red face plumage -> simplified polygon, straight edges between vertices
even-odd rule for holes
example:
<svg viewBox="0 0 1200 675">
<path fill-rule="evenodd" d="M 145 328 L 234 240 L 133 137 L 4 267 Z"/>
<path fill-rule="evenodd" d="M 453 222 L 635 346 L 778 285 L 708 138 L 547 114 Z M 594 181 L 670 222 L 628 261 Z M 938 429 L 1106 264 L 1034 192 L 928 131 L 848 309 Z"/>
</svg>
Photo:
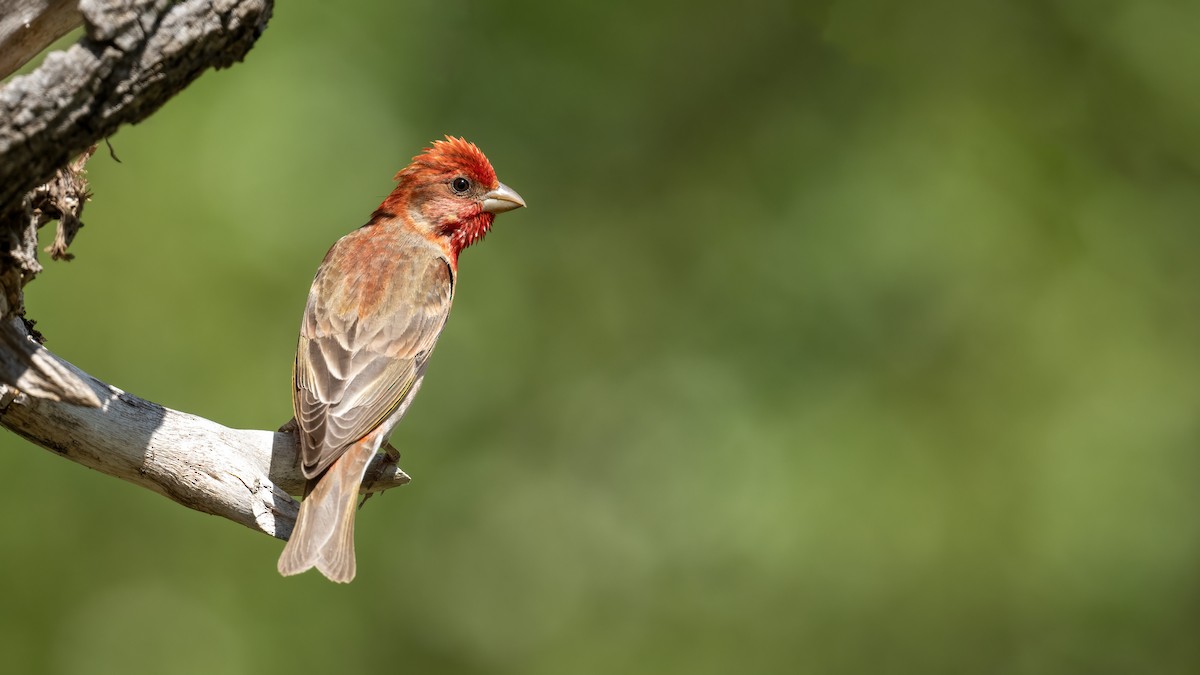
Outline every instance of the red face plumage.
<svg viewBox="0 0 1200 675">
<path fill-rule="evenodd" d="M 420 229 L 424 224 L 429 235 L 444 241 L 455 264 L 460 251 L 483 238 L 491 228 L 495 215 L 492 209 L 484 209 L 484 202 L 501 186 L 490 163 L 478 147 L 464 139 L 447 136 L 445 140 L 436 141 L 395 176 L 398 184 L 376 213 L 376 217 L 386 214 L 407 214 Z"/>
</svg>

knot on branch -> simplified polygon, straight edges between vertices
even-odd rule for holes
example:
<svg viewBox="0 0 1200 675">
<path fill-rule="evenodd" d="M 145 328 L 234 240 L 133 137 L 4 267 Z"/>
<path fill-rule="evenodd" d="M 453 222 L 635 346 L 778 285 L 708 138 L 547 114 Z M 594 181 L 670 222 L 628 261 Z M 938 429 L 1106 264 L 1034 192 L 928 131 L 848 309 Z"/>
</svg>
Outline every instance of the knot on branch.
<svg viewBox="0 0 1200 675">
<path fill-rule="evenodd" d="M 54 242 L 44 250 L 55 260 L 71 260 L 75 256 L 66 250 L 83 224 L 81 217 L 84 205 L 91 197 L 86 177 L 86 164 L 98 147 L 94 144 L 65 168 L 58 171 L 53 179 L 29 192 L 23 204 L 31 228 L 36 231 L 49 222 L 58 221 Z"/>
</svg>

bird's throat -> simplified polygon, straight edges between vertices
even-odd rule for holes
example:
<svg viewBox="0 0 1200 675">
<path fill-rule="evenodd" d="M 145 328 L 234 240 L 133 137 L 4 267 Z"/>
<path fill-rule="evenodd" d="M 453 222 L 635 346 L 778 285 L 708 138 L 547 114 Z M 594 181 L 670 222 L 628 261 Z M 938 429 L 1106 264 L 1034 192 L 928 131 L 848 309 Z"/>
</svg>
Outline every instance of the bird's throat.
<svg viewBox="0 0 1200 675">
<path fill-rule="evenodd" d="M 456 258 L 466 248 L 483 239 L 490 230 L 495 216 L 491 213 L 481 213 L 456 222 L 442 229 L 441 235 L 449 237 L 451 247 Z"/>
</svg>

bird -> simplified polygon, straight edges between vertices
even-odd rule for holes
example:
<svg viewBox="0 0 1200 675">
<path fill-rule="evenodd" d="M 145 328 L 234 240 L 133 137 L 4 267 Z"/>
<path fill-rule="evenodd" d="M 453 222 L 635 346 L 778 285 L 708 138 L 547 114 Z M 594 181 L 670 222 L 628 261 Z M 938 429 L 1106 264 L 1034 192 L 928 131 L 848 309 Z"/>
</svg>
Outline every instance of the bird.
<svg viewBox="0 0 1200 675">
<path fill-rule="evenodd" d="M 355 576 L 354 530 L 355 504 L 367 466 L 407 412 L 424 379 L 429 358 L 446 323 L 456 290 L 460 253 L 489 233 L 497 214 L 526 206 L 520 194 L 498 181 L 492 165 L 475 144 L 449 135 L 433 142 L 395 175 L 396 186 L 364 225 L 337 240 L 319 265 L 304 309 L 293 369 L 294 429 L 298 437 L 300 469 L 308 482 L 294 528 L 277 563 L 279 573 L 287 577 L 315 568 L 332 582 L 349 583 Z"/>
</svg>

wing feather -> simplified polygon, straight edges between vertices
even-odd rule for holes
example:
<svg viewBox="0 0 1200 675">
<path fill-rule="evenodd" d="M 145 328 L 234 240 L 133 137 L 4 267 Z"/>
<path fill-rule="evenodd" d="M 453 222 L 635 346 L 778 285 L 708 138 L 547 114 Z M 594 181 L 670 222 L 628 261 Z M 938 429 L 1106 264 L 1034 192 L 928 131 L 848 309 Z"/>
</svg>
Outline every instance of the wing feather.
<svg viewBox="0 0 1200 675">
<path fill-rule="evenodd" d="M 294 371 L 294 410 L 300 431 L 302 468 L 307 477 L 317 477 L 351 445 L 384 423 L 411 396 L 448 315 L 453 293 L 453 271 L 440 250 L 417 236 L 396 235 L 384 245 L 361 229 L 343 238 L 331 250 L 314 281 L 302 325 Z M 350 274 L 334 274 L 333 270 L 350 270 Z"/>
</svg>

